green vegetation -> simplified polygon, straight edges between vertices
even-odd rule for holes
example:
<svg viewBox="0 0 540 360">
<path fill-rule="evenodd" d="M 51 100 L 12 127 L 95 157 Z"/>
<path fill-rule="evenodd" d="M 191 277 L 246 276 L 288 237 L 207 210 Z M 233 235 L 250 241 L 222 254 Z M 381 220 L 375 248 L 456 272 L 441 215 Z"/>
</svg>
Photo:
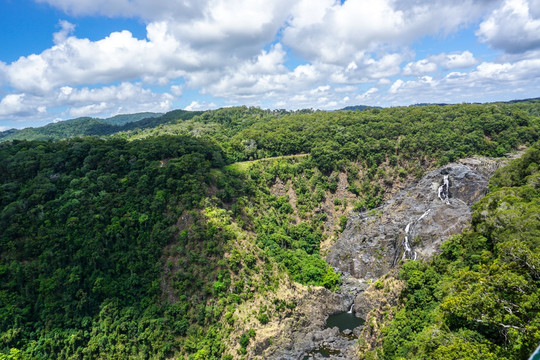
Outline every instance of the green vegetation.
<svg viewBox="0 0 540 360">
<path fill-rule="evenodd" d="M 420 175 L 431 167 L 471 154 L 496 156 L 539 139 L 538 103 L 435 106 L 332 112 L 287 112 L 238 107 L 200 113 L 177 111 L 159 117 L 116 125 L 96 123 L 94 119 L 81 120 L 82 128 L 40 129 L 50 140 L 88 134 L 116 134 L 105 138 L 86 137 L 51 141 L 8 141 L 0 144 L 0 358 L 76 359 L 85 358 L 156 358 L 225 359 L 246 355 L 255 334 L 253 327 L 271 322 L 297 304 L 277 298 L 276 291 L 284 277 L 305 285 L 337 289 L 341 278 L 325 261 L 321 246 L 346 226 L 346 209 L 367 210 L 380 205 L 390 188 Z M 427 271 L 427 265 L 411 262 L 404 269 L 411 294 L 415 291 L 412 281 L 421 283 L 426 295 L 405 296 L 419 303 L 417 326 L 448 318 L 446 331 L 456 335 L 455 347 L 465 347 L 469 332 L 492 353 L 507 355 L 489 344 L 501 344 L 499 335 L 464 325 L 485 326 L 477 320 L 523 328 L 534 309 L 533 298 L 508 299 L 523 305 L 511 320 L 498 317 L 469 319 L 463 309 L 452 314 L 448 308 L 462 309 L 476 296 L 449 279 L 444 288 L 437 287 L 449 273 L 481 278 L 505 269 L 505 258 L 494 234 L 505 244 L 512 236 L 478 215 L 475 219 L 476 228 L 486 240 L 474 234 L 465 234 L 460 238 L 475 249 L 490 243 L 489 253 L 460 250 L 458 261 L 450 257 L 448 244 L 432 278 L 416 278 L 408 273 Z M 483 204 L 491 211 L 498 208 L 515 211 L 523 226 L 529 226 L 523 209 L 533 205 L 535 186 L 518 183 L 523 189 L 506 195 L 505 206 Z M 391 329 L 383 349 L 390 358 L 402 356 L 402 345 L 411 350 L 418 340 L 411 333 L 398 333 L 403 344 L 393 345 Z M 492 187 L 511 186 L 537 171 L 533 163 L 517 166 L 519 175 L 497 175 Z M 534 332 L 504 328 L 519 348 L 508 354 L 527 351 L 535 338 Z M 269 301 L 252 311 L 254 322 L 240 321 L 235 309 L 260 295 Z M 527 261 L 535 249 L 527 242 L 510 252 Z M 526 274 L 519 267 L 507 282 L 525 286 Z M 488 264 L 491 258 L 497 263 L 497 271 L 471 266 Z M 446 306 L 439 294 L 460 295 Z M 465 262 L 461 257 L 478 256 Z"/>
<path fill-rule="evenodd" d="M 192 138 L 163 137 L 145 141 L 133 142 L 90 139 L 55 142 L 16 142 L 3 144 L 0 148 L 0 167 L 2 210 L 0 214 L 2 261 L 0 268 L 0 328 L 2 346 L 8 348 L 23 348 L 27 354 L 40 358 L 134 356 L 166 355 L 176 343 L 175 334 L 185 333 L 191 320 L 188 314 L 188 300 L 160 307 L 160 259 L 164 246 L 171 241 L 177 229 L 172 227 L 181 208 L 191 209 L 206 195 L 201 184 L 210 182 L 209 168 L 222 166 L 219 148 Z M 222 248 L 217 244 L 196 256 L 220 256 Z M 201 224 L 198 241 L 206 240 L 206 224 Z M 159 159 L 174 158 L 166 167 L 158 167 Z M 127 339 L 136 339 L 138 346 L 128 346 Z M 210 268 L 206 276 L 212 281 L 214 268 Z M 216 234 L 211 239 L 215 242 L 220 237 Z"/>
<path fill-rule="evenodd" d="M 443 243 L 441 254 L 428 263 L 412 261 L 405 264 L 399 276 L 408 284 L 401 295 L 403 306 L 398 309 L 394 320 L 383 329 L 384 338 L 382 349 L 363 355 L 367 358 L 375 354 L 384 359 L 527 359 L 540 342 L 540 216 L 540 142 L 519 159 L 497 171 L 490 182 L 491 192 L 474 206 L 472 229 Z"/>
</svg>

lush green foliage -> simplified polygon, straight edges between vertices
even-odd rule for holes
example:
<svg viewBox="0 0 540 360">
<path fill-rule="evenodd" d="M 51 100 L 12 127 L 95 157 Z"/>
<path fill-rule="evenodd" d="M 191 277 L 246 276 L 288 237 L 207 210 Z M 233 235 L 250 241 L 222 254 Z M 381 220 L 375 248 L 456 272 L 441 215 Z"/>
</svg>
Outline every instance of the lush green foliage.
<svg viewBox="0 0 540 360">
<path fill-rule="evenodd" d="M 56 142 L 23 142 L 6 143 L 0 146 L 0 178 L 1 182 L 0 243 L 2 262 L 0 266 L 0 338 L 3 347 L 25 348 L 27 353 L 40 358 L 93 357 L 117 354 L 148 356 L 169 353 L 176 332 L 185 333 L 187 304 L 180 302 L 170 307 L 158 307 L 160 295 L 160 258 L 164 247 L 174 235 L 174 217 L 164 213 L 178 214 L 178 207 L 190 209 L 206 195 L 202 184 L 209 182 L 209 168 L 223 166 L 220 149 L 192 138 L 178 137 L 161 137 L 149 141 L 127 142 L 123 140 L 104 141 L 93 139 Z M 126 339 L 137 339 L 137 347 L 127 346 Z M 175 158 L 161 168 L 160 159 Z M 173 318 L 175 323 L 159 320 Z M 109 335 L 120 331 L 123 335 Z"/>
<path fill-rule="evenodd" d="M 520 159 L 497 171 L 491 181 L 491 193 L 474 206 L 472 229 L 442 244 L 442 253 L 429 264 L 413 261 L 405 264 L 400 275 L 408 284 L 402 295 L 403 306 L 397 313 L 394 320 L 384 330 L 383 359 L 527 359 L 540 342 L 540 171 L 540 143 L 537 143 Z"/>
</svg>

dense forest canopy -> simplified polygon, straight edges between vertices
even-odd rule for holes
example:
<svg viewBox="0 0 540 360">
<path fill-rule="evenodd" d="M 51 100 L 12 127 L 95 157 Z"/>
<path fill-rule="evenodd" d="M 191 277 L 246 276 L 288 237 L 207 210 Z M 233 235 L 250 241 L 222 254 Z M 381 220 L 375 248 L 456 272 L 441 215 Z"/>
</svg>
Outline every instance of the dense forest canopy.
<svg viewBox="0 0 540 360">
<path fill-rule="evenodd" d="M 335 197 L 339 173 L 347 176 L 349 199 L 333 199 L 341 228 L 345 224 L 347 211 L 379 207 L 394 185 L 402 185 L 436 165 L 472 155 L 501 156 L 521 146 L 531 146 L 540 138 L 539 102 L 512 103 L 470 104 L 326 112 L 307 110 L 294 112 L 238 107 L 198 113 L 179 111 L 122 125 L 100 124 L 104 137 L 70 137 L 89 133 L 85 131 L 60 131 L 51 138 L 59 141 L 12 140 L 0 143 L 0 352 L 0 358 L 161 358 L 226 359 L 244 355 L 254 333 L 247 328 L 230 349 L 229 335 L 243 326 L 234 314 L 235 307 L 261 292 L 271 298 L 284 277 L 305 285 L 337 289 L 341 277 L 326 263 L 321 244 L 339 234 L 340 228 L 326 228 L 327 214 L 319 210 L 326 197 Z M 387 330 L 382 350 L 371 355 L 394 359 L 420 354 L 420 358 L 440 358 L 474 344 L 482 353 L 504 358 L 525 358 L 538 340 L 538 295 L 523 295 L 519 289 L 538 294 L 538 205 L 538 144 L 520 161 L 499 172 L 492 181 L 492 193 L 477 205 L 472 230 L 443 245 L 443 253 L 431 263 L 411 262 L 405 264 L 402 277 L 408 281 L 402 308 Z M 271 307 L 261 307 L 254 316 L 262 324 L 296 305 L 276 300 Z M 427 342 L 427 331 L 436 329 L 453 340 L 439 343 L 434 351 Z M 290 184 L 289 195 L 270 191 L 279 181 Z M 486 277 L 494 287 L 476 289 L 473 284 Z M 295 196 L 297 207 L 291 207 L 287 196 Z M 494 303 L 481 303 L 487 293 Z M 470 305 L 487 316 L 468 311 Z M 504 300 L 513 305 L 506 312 Z"/>
</svg>

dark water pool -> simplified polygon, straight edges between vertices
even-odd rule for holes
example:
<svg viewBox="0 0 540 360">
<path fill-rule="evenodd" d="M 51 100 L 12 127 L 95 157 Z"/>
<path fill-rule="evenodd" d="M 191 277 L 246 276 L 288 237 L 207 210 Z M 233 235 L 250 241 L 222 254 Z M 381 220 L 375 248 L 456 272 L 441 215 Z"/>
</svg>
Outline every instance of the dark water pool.
<svg viewBox="0 0 540 360">
<path fill-rule="evenodd" d="M 308 355 L 304 356 L 303 360 L 307 360 L 312 359 L 315 354 L 320 354 L 325 358 L 330 358 L 330 356 L 335 355 L 339 355 L 340 351 L 339 350 L 331 349 L 325 347 L 321 347 L 309 353 Z"/>
<path fill-rule="evenodd" d="M 345 312 L 336 314 L 329 316 L 326 323 L 326 327 L 329 328 L 338 327 L 340 332 L 342 332 L 347 329 L 352 330 L 357 327 L 364 324 L 364 320 L 355 316 L 352 312 Z"/>
</svg>

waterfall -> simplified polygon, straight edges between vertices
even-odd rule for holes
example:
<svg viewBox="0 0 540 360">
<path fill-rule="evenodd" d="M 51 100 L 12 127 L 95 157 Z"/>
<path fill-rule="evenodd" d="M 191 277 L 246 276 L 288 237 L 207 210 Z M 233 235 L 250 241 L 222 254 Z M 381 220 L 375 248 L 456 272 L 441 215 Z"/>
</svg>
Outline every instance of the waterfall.
<svg viewBox="0 0 540 360">
<path fill-rule="evenodd" d="M 353 312 L 354 302 L 353 300 L 353 304 L 352 302 L 350 309 L 349 308 L 348 313 L 352 313 Z"/>
<path fill-rule="evenodd" d="M 409 238 L 409 233 L 410 227 L 412 223 L 408 223 L 405 229 L 405 233 L 404 244 L 405 251 L 402 258 L 404 259 L 406 257 L 411 258 L 410 254 L 413 253 L 414 257 L 414 260 L 416 260 L 417 255 L 415 251 L 412 251 L 412 249 L 410 246 L 408 236 Z"/>
<path fill-rule="evenodd" d="M 448 205 L 450 204 L 449 197 L 449 177 L 448 175 L 444 175 L 443 182 L 443 184 L 439 186 L 438 191 L 438 196 L 440 200 L 444 202 Z"/>
<path fill-rule="evenodd" d="M 405 228 L 405 236 L 403 244 L 404 246 L 405 251 L 402 258 L 403 259 L 407 258 L 415 260 L 417 259 L 417 254 L 411 247 L 409 241 L 409 236 L 410 232 L 414 229 L 414 225 L 415 225 L 428 215 L 428 213 L 432 210 L 430 209 L 429 209 L 421 215 L 417 220 L 408 223 Z"/>
</svg>

